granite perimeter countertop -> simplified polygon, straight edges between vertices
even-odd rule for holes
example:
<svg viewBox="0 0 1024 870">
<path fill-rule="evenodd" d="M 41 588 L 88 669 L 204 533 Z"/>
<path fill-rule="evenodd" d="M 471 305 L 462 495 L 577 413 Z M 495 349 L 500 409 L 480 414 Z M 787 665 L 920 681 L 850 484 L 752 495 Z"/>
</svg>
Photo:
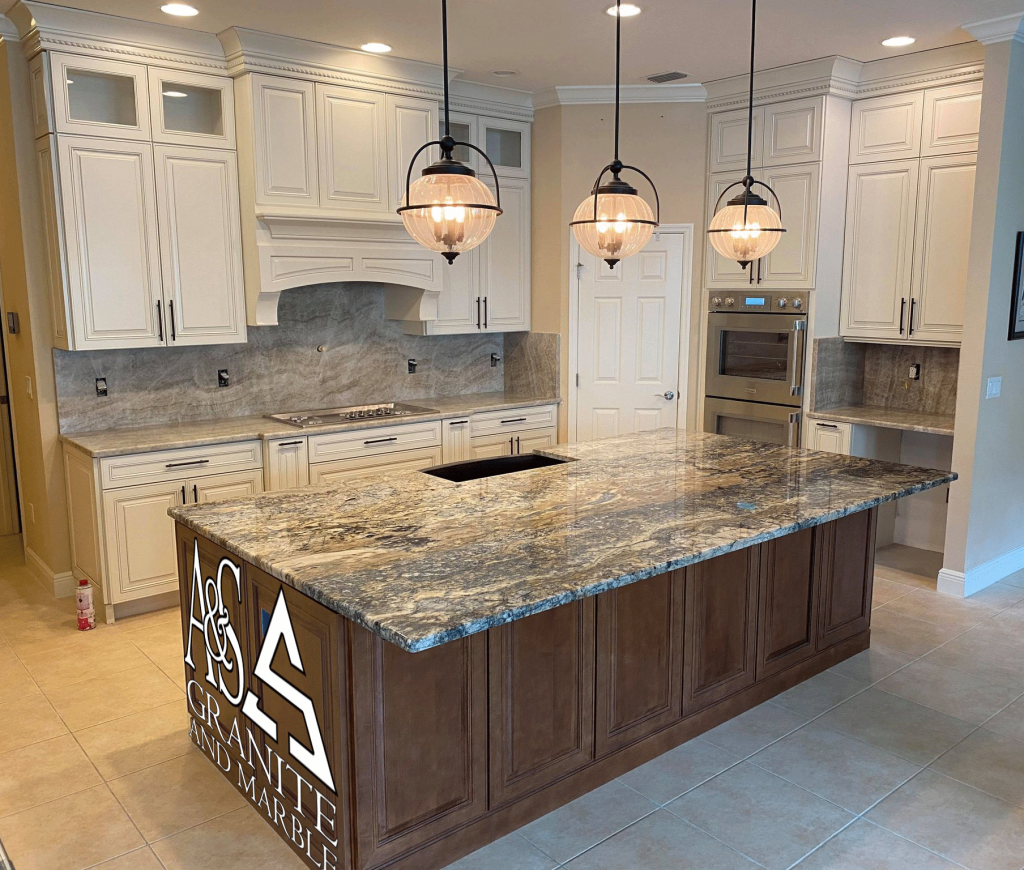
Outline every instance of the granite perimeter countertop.
<svg viewBox="0 0 1024 870">
<path fill-rule="evenodd" d="M 170 515 L 201 535 L 406 650 L 421 651 L 492 626 L 786 534 L 952 481 L 951 473 L 697 433 L 665 430 L 539 451 L 546 455 L 577 460 L 546 468 L 456 484 L 419 472 L 347 480 L 343 488 L 326 485 L 169 510 Z"/>
<path fill-rule="evenodd" d="M 561 402 L 556 398 L 518 395 L 502 392 L 492 392 L 453 396 L 403 400 L 407 404 L 430 408 L 433 413 L 409 417 L 369 419 L 302 429 L 261 416 L 248 416 L 220 419 L 191 421 L 142 427 L 122 428 L 63 434 L 61 440 L 78 448 L 94 458 L 183 448 L 264 438 L 297 437 L 439 419 L 478 412 L 508 409 Z"/>
<path fill-rule="evenodd" d="M 852 405 L 820 410 L 816 410 L 808 414 L 809 417 L 829 421 L 868 425 L 880 427 L 952 436 L 954 432 L 954 415 L 943 414 L 867 405 Z"/>
</svg>

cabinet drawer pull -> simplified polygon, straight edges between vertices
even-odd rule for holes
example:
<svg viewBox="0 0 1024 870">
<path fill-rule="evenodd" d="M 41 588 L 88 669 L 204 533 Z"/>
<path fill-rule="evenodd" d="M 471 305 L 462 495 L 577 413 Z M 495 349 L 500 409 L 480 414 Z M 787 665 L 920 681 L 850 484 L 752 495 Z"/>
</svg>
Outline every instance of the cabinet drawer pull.
<svg viewBox="0 0 1024 870">
<path fill-rule="evenodd" d="M 198 459 L 200 460 L 195 460 L 173 463 L 169 463 L 165 464 L 165 468 L 174 468 L 207 464 L 211 461 L 208 459 Z"/>
<path fill-rule="evenodd" d="M 194 504 L 198 504 L 198 497 L 197 484 L 193 484 L 193 488 Z"/>
<path fill-rule="evenodd" d="M 839 429 L 838 425 L 830 423 L 817 423 L 816 425 L 820 428 L 826 428 Z"/>
<path fill-rule="evenodd" d="M 483 329 L 488 329 L 488 301 L 487 297 L 483 297 Z"/>
<path fill-rule="evenodd" d="M 364 445 L 370 445 L 391 442 L 397 441 L 398 440 L 397 436 L 392 436 L 384 438 L 368 440 L 363 441 Z"/>
<path fill-rule="evenodd" d="M 297 446 L 302 444 L 304 442 L 301 440 L 293 440 L 295 441 L 278 442 L 277 446 L 281 447 L 290 446 Z"/>
<path fill-rule="evenodd" d="M 173 300 L 168 302 L 170 324 L 171 340 L 176 342 L 176 333 Z"/>
<path fill-rule="evenodd" d="M 185 485 L 182 485 L 181 487 L 182 505 L 187 505 L 187 499 L 186 494 Z"/>
<path fill-rule="evenodd" d="M 527 418 L 525 417 L 517 417 L 519 418 L 505 419 L 500 421 L 502 425 L 522 422 L 526 422 Z"/>
<path fill-rule="evenodd" d="M 449 426 L 464 425 L 470 421 L 466 420 L 456 420 L 454 421 L 449 421 Z"/>
<path fill-rule="evenodd" d="M 158 301 L 156 304 L 156 309 L 158 324 L 158 335 L 159 341 L 163 342 L 164 338 L 162 320 L 162 312 L 161 305 Z"/>
</svg>

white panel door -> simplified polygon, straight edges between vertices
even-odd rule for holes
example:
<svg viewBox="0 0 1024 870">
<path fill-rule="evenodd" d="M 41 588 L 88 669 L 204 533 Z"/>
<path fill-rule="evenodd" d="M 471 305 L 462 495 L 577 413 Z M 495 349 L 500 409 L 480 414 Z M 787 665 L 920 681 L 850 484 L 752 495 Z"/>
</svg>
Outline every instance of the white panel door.
<svg viewBox="0 0 1024 870">
<path fill-rule="evenodd" d="M 277 491 L 307 486 L 309 482 L 308 449 L 307 441 L 305 437 L 274 440 L 268 442 L 266 473 L 266 485 L 268 490 Z"/>
<path fill-rule="evenodd" d="M 890 95 L 853 102 L 851 123 L 850 164 L 895 160 L 920 156 L 923 92 Z"/>
<path fill-rule="evenodd" d="M 192 147 L 156 145 L 154 149 L 157 169 L 157 197 L 164 296 L 169 307 L 164 337 L 170 345 L 189 345 L 241 343 L 246 341 L 245 303 L 242 271 L 241 238 L 236 157 L 234 152 Z"/>
<path fill-rule="evenodd" d="M 921 157 L 927 157 L 977 150 L 979 139 L 982 91 L 981 81 L 926 90 L 924 99 Z"/>
<path fill-rule="evenodd" d="M 709 122 L 709 169 L 711 173 L 732 170 L 739 170 L 741 174 L 746 167 L 748 131 L 748 110 L 745 108 L 711 115 Z M 762 152 L 765 111 L 763 107 L 755 107 L 753 115 L 752 154 L 752 167 L 760 167 L 762 163 Z"/>
<path fill-rule="evenodd" d="M 579 387 L 577 406 L 577 441 L 584 441 L 675 425 L 680 334 L 680 303 L 682 288 L 683 236 L 665 233 L 655 237 L 640 253 L 619 262 L 613 269 L 585 252 L 580 253 L 578 349 Z"/>
<path fill-rule="evenodd" d="M 263 477 L 263 470 L 241 471 L 195 478 L 188 481 L 187 491 L 191 496 L 191 504 L 203 504 L 224 499 L 258 494 L 264 492 Z"/>
<path fill-rule="evenodd" d="M 530 251 L 530 181 L 522 178 L 502 178 L 500 182 L 500 200 L 503 213 L 498 217 L 492 233 L 480 247 L 482 262 L 482 294 L 484 298 L 481 327 L 492 332 L 528 331 L 530 327 L 531 300 Z"/>
<path fill-rule="evenodd" d="M 705 255 L 705 288 L 710 289 L 741 289 L 750 285 L 750 273 L 736 262 L 717 253 L 711 245 L 706 232 L 704 233 Z M 741 180 L 743 172 L 722 173 L 710 176 L 708 183 L 707 225 L 716 212 L 716 204 L 727 188 Z M 722 205 L 742 191 L 742 187 L 736 186 L 727 192 L 722 200 Z"/>
<path fill-rule="evenodd" d="M 815 163 L 764 169 L 761 177 L 777 194 L 782 210 L 783 225 L 786 230 L 777 246 L 762 262 L 760 286 L 789 290 L 814 288 L 818 229 L 818 212 L 820 164 Z"/>
<path fill-rule="evenodd" d="M 162 346 L 158 323 L 161 294 L 161 279 L 152 146 L 148 143 L 68 136 L 57 136 L 58 144 L 64 235 L 75 350 Z"/>
<path fill-rule="evenodd" d="M 320 167 L 320 206 L 350 212 L 383 214 L 389 211 L 387 174 L 385 99 L 383 94 L 352 88 L 317 85 L 318 148 Z"/>
<path fill-rule="evenodd" d="M 906 335 L 907 312 L 911 295 L 912 250 L 920 160 L 907 160 L 888 163 L 851 166 L 849 174 L 841 306 L 841 332 L 844 336 L 877 339 L 900 339 Z"/>
<path fill-rule="evenodd" d="M 318 202 L 318 184 L 316 118 L 313 83 L 255 74 L 251 76 L 255 146 L 256 182 L 256 200 L 261 205 L 317 206 Z"/>
<path fill-rule="evenodd" d="M 388 154 L 388 173 L 390 197 L 389 211 L 393 211 L 400 206 L 405 195 L 406 183 L 410 161 L 418 149 L 428 142 L 437 139 L 438 119 L 438 107 L 435 101 L 390 95 L 386 97 Z M 433 158 L 437 148 L 421 151 L 413 168 L 411 181 L 415 181 Z"/>
<path fill-rule="evenodd" d="M 816 97 L 807 99 L 790 101 L 768 106 L 764 108 L 764 147 L 762 164 L 766 167 L 821 161 L 821 135 L 824 98 Z"/>
<path fill-rule="evenodd" d="M 913 306 L 908 325 L 909 338 L 923 343 L 960 341 L 962 336 L 977 157 L 974 153 L 922 159 L 917 209 L 914 270 L 912 285 Z"/>
</svg>

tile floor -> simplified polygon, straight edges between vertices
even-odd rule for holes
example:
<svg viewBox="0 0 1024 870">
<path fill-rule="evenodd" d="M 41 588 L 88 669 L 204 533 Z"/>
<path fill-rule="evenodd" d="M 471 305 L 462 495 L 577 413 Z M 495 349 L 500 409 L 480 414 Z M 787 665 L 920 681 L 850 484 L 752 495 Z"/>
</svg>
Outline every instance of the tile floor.
<svg viewBox="0 0 1024 870">
<path fill-rule="evenodd" d="M 963 602 L 935 594 L 932 581 L 916 574 L 901 547 L 881 551 L 876 578 L 873 648 L 453 864 L 451 870 L 661 870 L 798 867 L 802 870 L 949 870 L 1024 870 L 1024 571 Z M 127 619 L 85 634 L 74 631 L 73 602 L 53 600 L 0 542 L 0 837 L 17 870 L 291 870 L 302 866 L 265 823 L 188 743 L 177 612 L 169 611 Z M 177 800 L 186 782 L 191 799 Z"/>
</svg>

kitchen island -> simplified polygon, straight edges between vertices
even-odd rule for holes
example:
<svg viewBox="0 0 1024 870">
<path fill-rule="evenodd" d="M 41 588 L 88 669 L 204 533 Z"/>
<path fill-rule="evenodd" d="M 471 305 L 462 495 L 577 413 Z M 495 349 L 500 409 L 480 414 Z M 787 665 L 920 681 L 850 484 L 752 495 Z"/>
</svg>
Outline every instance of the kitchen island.
<svg viewBox="0 0 1024 870">
<path fill-rule="evenodd" d="M 458 484 L 421 472 L 175 509 L 192 738 L 311 868 L 438 868 L 862 650 L 869 644 L 876 506 L 956 479 L 954 474 L 708 435 L 660 431 L 543 451 L 557 465 Z"/>
</svg>

